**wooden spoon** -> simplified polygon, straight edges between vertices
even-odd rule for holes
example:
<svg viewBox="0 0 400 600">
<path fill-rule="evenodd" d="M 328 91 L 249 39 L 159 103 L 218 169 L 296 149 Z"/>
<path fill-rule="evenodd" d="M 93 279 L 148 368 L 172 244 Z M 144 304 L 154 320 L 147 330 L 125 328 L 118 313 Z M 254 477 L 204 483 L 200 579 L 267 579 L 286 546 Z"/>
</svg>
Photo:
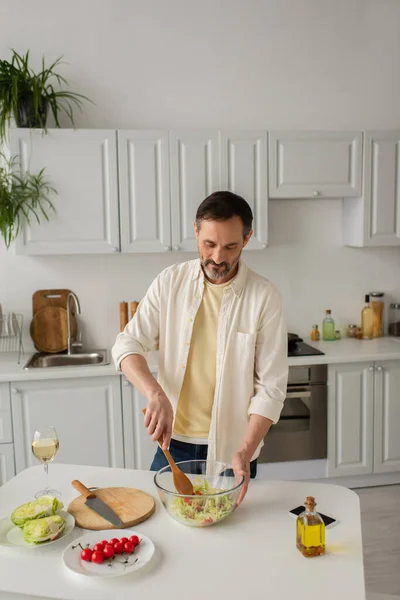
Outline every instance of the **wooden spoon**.
<svg viewBox="0 0 400 600">
<path fill-rule="evenodd" d="M 162 448 L 163 440 L 162 434 L 158 440 L 158 444 L 163 451 L 166 458 L 171 468 L 173 478 L 173 482 L 176 489 L 179 494 L 188 495 L 194 495 L 193 485 L 190 480 L 187 476 L 176 464 L 169 451 Z M 142 412 L 146 415 L 146 409 L 144 408 Z"/>
</svg>

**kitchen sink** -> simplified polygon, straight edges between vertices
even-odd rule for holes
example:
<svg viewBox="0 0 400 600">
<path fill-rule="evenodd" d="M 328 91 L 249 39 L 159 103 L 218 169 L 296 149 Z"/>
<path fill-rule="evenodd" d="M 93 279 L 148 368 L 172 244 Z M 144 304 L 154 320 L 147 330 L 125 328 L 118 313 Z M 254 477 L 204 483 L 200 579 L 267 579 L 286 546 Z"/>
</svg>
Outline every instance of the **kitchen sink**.
<svg viewBox="0 0 400 600">
<path fill-rule="evenodd" d="M 74 366 L 72 367 L 85 366 L 106 365 L 110 364 L 110 355 L 108 350 L 88 350 L 88 351 L 73 353 L 70 354 L 66 353 L 53 354 L 43 353 L 35 353 L 29 360 L 23 368 L 27 370 L 37 368 L 63 367 Z"/>
</svg>

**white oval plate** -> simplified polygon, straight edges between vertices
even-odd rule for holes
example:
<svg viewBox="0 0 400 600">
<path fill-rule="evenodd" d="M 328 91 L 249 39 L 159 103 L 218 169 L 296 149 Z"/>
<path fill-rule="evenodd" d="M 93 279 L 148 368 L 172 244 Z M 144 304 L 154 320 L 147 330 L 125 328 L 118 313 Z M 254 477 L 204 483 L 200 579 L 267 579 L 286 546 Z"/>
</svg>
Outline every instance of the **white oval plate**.
<svg viewBox="0 0 400 600">
<path fill-rule="evenodd" d="M 51 540 L 37 544 L 26 542 L 23 537 L 23 533 L 21 528 L 15 526 L 12 522 L 9 517 L 4 518 L 0 520 L 0 545 L 5 546 L 12 546 L 28 548 L 40 548 L 56 542 L 68 535 L 74 528 L 75 524 L 75 520 L 72 515 L 64 511 L 61 510 L 56 513 L 65 519 L 66 523 L 64 530 L 60 536 L 53 540 Z"/>
<path fill-rule="evenodd" d="M 87 534 L 76 539 L 65 548 L 62 558 L 66 567 L 79 574 L 92 577 L 118 577 L 138 570 L 147 564 L 151 559 L 155 550 L 153 542 L 147 537 L 134 530 L 128 529 L 112 529 L 98 531 Z M 117 555 L 112 559 L 107 559 L 101 564 L 97 564 L 90 562 L 84 561 L 80 558 L 81 550 L 89 545 L 92 548 L 97 543 L 104 539 L 127 537 L 127 539 L 133 535 L 137 535 L 141 541 L 132 554 Z"/>
</svg>

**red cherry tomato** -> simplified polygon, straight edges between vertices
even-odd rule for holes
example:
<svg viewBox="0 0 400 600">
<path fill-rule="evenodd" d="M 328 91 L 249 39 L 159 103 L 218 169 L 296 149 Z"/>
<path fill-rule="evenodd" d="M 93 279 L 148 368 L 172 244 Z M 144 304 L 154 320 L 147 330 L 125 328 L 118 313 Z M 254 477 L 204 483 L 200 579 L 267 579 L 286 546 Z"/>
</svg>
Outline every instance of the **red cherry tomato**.
<svg viewBox="0 0 400 600">
<path fill-rule="evenodd" d="M 121 537 L 119 541 L 123 544 L 124 544 L 129 541 L 127 537 Z"/>
<path fill-rule="evenodd" d="M 112 538 L 108 543 L 113 545 L 118 542 L 120 541 L 116 538 Z"/>
<path fill-rule="evenodd" d="M 103 553 L 106 558 L 111 558 L 115 553 L 114 546 L 110 544 L 106 544 L 106 545 L 104 548 Z"/>
<path fill-rule="evenodd" d="M 81 551 L 81 555 L 80 555 L 82 560 L 90 562 L 92 557 L 93 551 L 89 548 L 85 548 L 85 549 Z"/>
<path fill-rule="evenodd" d="M 110 543 L 110 542 L 106 540 L 102 540 L 100 543 L 104 546 L 105 546 Z"/>
<path fill-rule="evenodd" d="M 122 554 L 124 549 L 124 548 L 123 544 L 119 541 L 118 542 L 114 544 L 114 550 L 115 554 Z"/>
<path fill-rule="evenodd" d="M 124 551 L 129 554 L 133 553 L 135 547 L 133 543 L 131 541 L 127 541 L 124 545 Z"/>
<path fill-rule="evenodd" d="M 104 545 L 102 543 L 98 543 L 94 546 L 93 550 L 99 552 L 103 552 L 104 548 Z"/>
<path fill-rule="evenodd" d="M 129 538 L 129 541 L 135 546 L 139 545 L 140 542 L 138 536 L 136 535 L 134 535 Z"/>
<path fill-rule="evenodd" d="M 91 561 L 97 564 L 102 564 L 105 558 L 104 553 L 99 551 L 94 551 L 91 558 Z"/>
</svg>

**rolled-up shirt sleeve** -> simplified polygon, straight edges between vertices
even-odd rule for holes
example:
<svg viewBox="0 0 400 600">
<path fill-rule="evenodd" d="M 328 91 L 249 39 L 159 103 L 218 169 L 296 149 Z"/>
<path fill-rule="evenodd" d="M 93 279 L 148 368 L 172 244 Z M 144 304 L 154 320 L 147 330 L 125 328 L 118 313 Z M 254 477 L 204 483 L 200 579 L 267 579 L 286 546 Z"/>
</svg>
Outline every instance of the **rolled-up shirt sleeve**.
<svg viewBox="0 0 400 600">
<path fill-rule="evenodd" d="M 121 361 L 127 356 L 131 354 L 137 354 L 145 356 L 147 352 L 158 349 L 159 338 L 160 292 L 162 273 L 153 281 L 146 294 L 140 302 L 135 314 L 120 334 L 119 332 L 112 350 L 112 355 L 116 370 L 121 370 Z"/>
<path fill-rule="evenodd" d="M 280 293 L 273 287 L 272 292 L 266 304 L 260 328 L 257 335 L 255 354 L 254 383 L 254 394 L 250 401 L 248 414 L 258 414 L 271 420 L 274 424 L 278 422 L 286 395 L 288 375 L 287 336 L 287 328 Z"/>
</svg>

